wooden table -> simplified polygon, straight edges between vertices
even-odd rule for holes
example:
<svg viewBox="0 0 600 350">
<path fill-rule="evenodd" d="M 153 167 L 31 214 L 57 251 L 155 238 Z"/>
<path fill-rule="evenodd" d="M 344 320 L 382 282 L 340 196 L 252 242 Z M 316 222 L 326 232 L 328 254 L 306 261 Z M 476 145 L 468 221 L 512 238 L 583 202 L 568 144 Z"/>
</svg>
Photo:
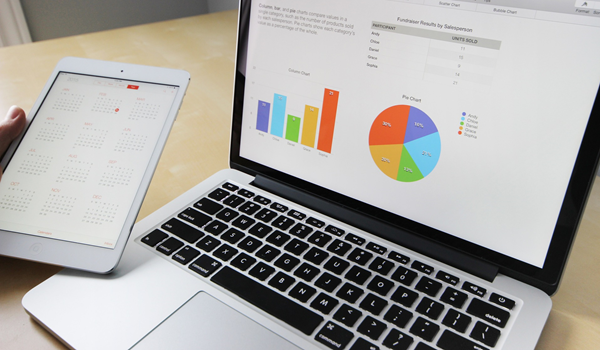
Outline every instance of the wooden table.
<svg viewBox="0 0 600 350">
<path fill-rule="evenodd" d="M 227 167 L 235 50 L 237 11 L 231 11 L 77 36 L 0 49 L 0 114 L 14 104 L 30 109 L 55 65 L 63 56 L 75 56 L 184 69 L 191 73 L 192 80 L 140 213 L 141 219 L 215 172 Z M 600 343 L 600 200 L 600 184 L 593 190 L 560 291 L 553 298 L 554 306 L 537 349 L 597 349 Z M 28 316 L 21 306 L 21 299 L 28 290 L 60 270 L 61 268 L 0 256 L 0 349 L 64 349 L 63 345 Z"/>
</svg>

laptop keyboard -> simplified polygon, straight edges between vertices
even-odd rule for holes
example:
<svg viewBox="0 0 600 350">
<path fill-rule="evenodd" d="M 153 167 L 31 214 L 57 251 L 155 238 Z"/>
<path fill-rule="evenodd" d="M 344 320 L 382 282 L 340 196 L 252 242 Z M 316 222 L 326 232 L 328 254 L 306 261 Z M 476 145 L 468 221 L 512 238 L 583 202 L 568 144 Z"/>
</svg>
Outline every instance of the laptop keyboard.
<svg viewBox="0 0 600 350">
<path fill-rule="evenodd" d="M 424 350 L 429 349 L 459 350 L 499 348 L 520 306 L 515 300 L 449 273 L 403 253 L 349 232 L 340 225 L 329 224 L 327 219 L 307 215 L 302 209 L 289 207 L 231 182 L 226 182 L 143 237 L 140 241 L 176 264 L 187 267 L 190 272 L 223 288 L 289 325 L 327 348 L 359 350 L 364 349 Z"/>
</svg>

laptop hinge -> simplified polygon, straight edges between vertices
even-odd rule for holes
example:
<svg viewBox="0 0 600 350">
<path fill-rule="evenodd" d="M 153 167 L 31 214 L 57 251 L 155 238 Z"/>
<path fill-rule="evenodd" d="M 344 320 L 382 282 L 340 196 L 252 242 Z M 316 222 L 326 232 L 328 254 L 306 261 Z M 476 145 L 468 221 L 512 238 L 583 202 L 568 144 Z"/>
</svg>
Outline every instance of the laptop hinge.
<svg viewBox="0 0 600 350">
<path fill-rule="evenodd" d="M 387 239 L 407 248 L 415 251 L 474 275 L 485 280 L 492 282 L 495 278 L 499 270 L 497 266 L 473 256 L 457 251 L 446 246 L 427 239 L 419 235 L 406 231 L 367 215 L 334 203 L 324 198 L 316 196 L 276 181 L 261 175 L 257 175 L 252 185 L 299 204 L 365 231 Z"/>
</svg>

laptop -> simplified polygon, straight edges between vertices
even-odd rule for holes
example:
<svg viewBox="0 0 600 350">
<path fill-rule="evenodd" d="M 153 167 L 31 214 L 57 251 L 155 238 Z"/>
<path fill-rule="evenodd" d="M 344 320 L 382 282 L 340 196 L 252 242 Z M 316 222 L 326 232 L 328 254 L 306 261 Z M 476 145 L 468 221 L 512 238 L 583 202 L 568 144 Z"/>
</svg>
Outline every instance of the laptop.
<svg viewBox="0 0 600 350">
<path fill-rule="evenodd" d="M 428 0 L 312 1 L 241 1 L 229 168 L 215 174 L 137 224 L 118 268 L 106 277 L 66 269 L 26 294 L 22 303 L 30 315 L 69 346 L 78 349 L 213 348 L 274 349 L 534 349 L 552 306 L 550 296 L 557 291 L 597 168 L 600 148 L 597 94 L 600 81 L 600 1 L 432 1 Z"/>
</svg>

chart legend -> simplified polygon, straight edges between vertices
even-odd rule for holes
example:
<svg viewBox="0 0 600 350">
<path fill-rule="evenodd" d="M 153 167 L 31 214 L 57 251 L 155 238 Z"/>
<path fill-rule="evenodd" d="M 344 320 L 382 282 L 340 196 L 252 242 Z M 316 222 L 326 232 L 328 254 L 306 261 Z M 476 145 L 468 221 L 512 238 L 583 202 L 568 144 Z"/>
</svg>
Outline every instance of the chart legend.
<svg viewBox="0 0 600 350">
<path fill-rule="evenodd" d="M 403 182 L 414 182 L 422 179 L 433 171 L 439 159 L 441 150 L 441 141 L 437 128 L 429 116 L 418 108 L 406 105 L 397 105 L 388 108 L 379 114 L 372 125 L 369 136 L 369 144 L 371 155 L 375 163 L 384 174 L 395 180 Z"/>
</svg>

